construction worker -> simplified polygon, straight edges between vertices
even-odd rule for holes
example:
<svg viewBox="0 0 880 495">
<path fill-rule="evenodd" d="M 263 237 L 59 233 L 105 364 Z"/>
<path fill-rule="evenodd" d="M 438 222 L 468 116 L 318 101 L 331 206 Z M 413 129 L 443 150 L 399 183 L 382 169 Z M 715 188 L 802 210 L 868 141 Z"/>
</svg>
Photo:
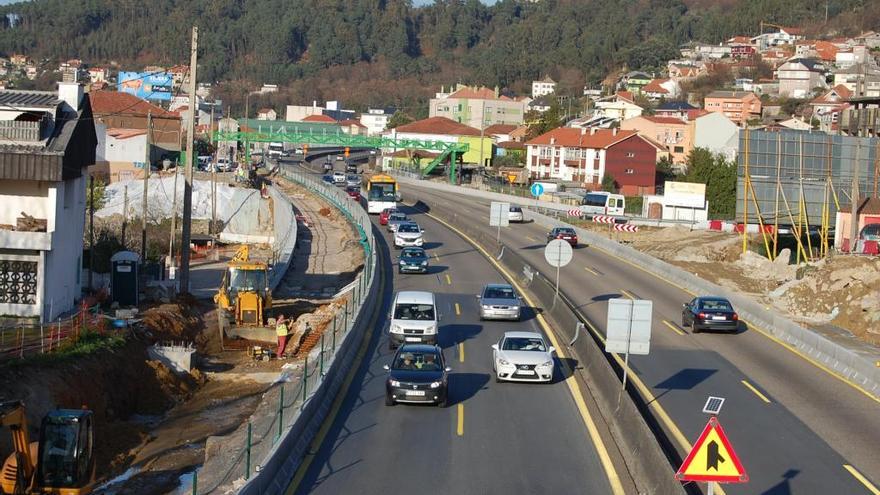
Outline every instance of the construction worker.
<svg viewBox="0 0 880 495">
<path fill-rule="evenodd" d="M 286 319 L 282 313 L 276 320 L 276 334 L 278 342 L 277 358 L 287 357 L 284 355 L 289 337 L 289 330 Z"/>
</svg>

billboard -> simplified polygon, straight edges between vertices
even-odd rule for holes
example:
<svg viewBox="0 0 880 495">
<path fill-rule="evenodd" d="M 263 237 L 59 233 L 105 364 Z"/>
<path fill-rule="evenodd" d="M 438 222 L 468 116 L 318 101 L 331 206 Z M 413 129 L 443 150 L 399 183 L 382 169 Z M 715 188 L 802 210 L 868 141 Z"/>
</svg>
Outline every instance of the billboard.
<svg viewBox="0 0 880 495">
<path fill-rule="evenodd" d="M 117 90 L 131 94 L 143 99 L 157 101 L 170 101 L 172 97 L 172 90 L 173 78 L 171 74 L 164 72 L 126 72 L 120 71 L 118 75 L 118 85 Z"/>
<path fill-rule="evenodd" d="M 691 183 L 670 181 L 666 181 L 664 188 L 664 197 L 668 205 L 695 208 L 703 208 L 705 204 L 705 197 L 706 185 L 698 183 Z"/>
</svg>

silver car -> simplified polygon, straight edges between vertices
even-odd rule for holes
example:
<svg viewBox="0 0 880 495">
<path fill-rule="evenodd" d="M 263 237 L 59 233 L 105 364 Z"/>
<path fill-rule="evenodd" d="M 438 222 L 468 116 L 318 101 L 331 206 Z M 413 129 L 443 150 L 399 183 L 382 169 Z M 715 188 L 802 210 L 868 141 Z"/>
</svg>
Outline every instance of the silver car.
<svg viewBox="0 0 880 495">
<path fill-rule="evenodd" d="M 507 284 L 487 284 L 477 297 L 480 301 L 480 320 L 493 319 L 514 320 L 518 321 L 521 317 L 521 299 L 516 293 L 511 285 Z"/>
<path fill-rule="evenodd" d="M 395 232 L 401 223 L 405 223 L 410 221 L 408 217 L 405 213 L 399 212 L 395 212 L 388 215 L 387 226 L 389 232 Z"/>
</svg>

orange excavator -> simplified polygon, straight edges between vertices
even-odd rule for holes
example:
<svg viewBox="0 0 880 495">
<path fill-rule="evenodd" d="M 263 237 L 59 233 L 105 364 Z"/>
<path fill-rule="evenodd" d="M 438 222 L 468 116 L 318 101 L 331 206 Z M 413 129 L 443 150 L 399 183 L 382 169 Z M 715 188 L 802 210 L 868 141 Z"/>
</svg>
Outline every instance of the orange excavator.
<svg viewBox="0 0 880 495">
<path fill-rule="evenodd" d="M 93 492 L 95 468 L 93 453 L 93 413 L 88 410 L 59 409 L 50 412 L 43 418 L 38 442 L 30 443 L 25 407 L 21 401 L 0 402 L 0 427 L 8 427 L 12 434 L 14 451 L 5 461 L 0 472 L 0 493 L 7 495 L 38 495 L 43 494 L 66 495 L 85 495 Z"/>
</svg>

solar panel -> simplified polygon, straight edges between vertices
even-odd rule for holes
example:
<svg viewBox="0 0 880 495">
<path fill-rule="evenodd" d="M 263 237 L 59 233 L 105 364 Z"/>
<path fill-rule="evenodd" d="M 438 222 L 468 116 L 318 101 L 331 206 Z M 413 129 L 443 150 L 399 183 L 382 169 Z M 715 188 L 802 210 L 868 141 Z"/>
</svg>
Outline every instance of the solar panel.
<svg viewBox="0 0 880 495">
<path fill-rule="evenodd" d="M 725 400 L 724 398 L 709 396 L 703 410 L 703 412 L 708 414 L 717 415 L 719 414 Z"/>
</svg>

